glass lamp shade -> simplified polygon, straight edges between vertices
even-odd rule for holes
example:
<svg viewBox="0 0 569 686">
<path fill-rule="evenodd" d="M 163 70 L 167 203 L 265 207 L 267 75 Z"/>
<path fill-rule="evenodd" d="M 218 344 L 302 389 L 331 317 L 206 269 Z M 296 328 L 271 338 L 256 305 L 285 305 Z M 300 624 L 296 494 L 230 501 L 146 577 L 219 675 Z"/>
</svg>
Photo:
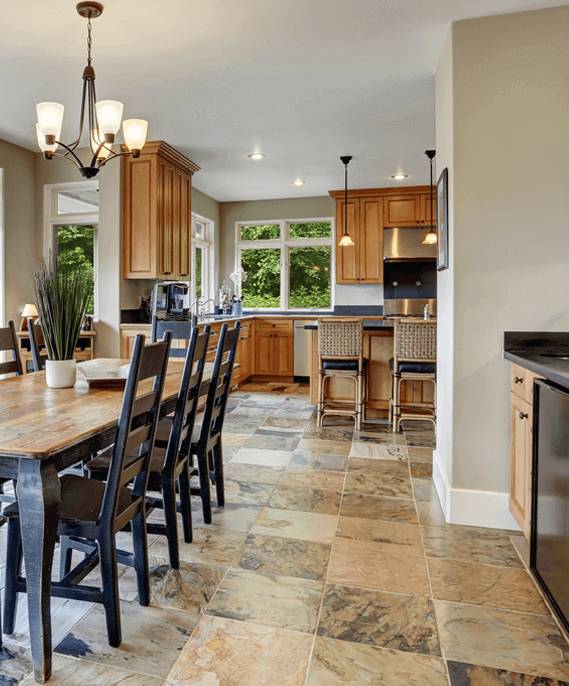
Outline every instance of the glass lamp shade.
<svg viewBox="0 0 569 686">
<path fill-rule="evenodd" d="M 97 159 L 102 160 L 106 159 L 112 152 L 111 145 L 104 142 L 104 137 L 99 134 L 95 129 L 91 133 L 91 148 L 93 151 L 95 153 L 101 143 L 105 143 L 97 153 Z"/>
<path fill-rule="evenodd" d="M 104 100 L 96 102 L 96 115 L 100 134 L 103 136 L 107 134 L 115 135 L 120 129 L 124 105 L 120 102 L 112 100 Z"/>
<path fill-rule="evenodd" d="M 40 102 L 36 106 L 39 130 L 43 136 L 54 136 L 57 141 L 60 137 L 64 111 L 64 105 L 53 102 Z"/>
<path fill-rule="evenodd" d="M 437 235 L 433 231 L 429 231 L 425 236 L 425 237 L 422 242 L 422 244 L 427 245 L 433 245 L 437 243 Z"/>
<path fill-rule="evenodd" d="M 353 247 L 354 243 L 352 239 L 348 234 L 344 234 L 338 244 L 341 247 Z"/>
<path fill-rule="evenodd" d="M 123 132 L 125 143 L 130 151 L 140 151 L 145 145 L 148 129 L 148 122 L 141 119 L 130 119 L 123 122 Z"/>
<path fill-rule="evenodd" d="M 54 153 L 58 147 L 57 143 L 47 144 L 45 140 L 45 135 L 41 132 L 39 123 L 36 123 L 36 132 L 38 145 L 41 151 L 45 153 Z"/>
</svg>

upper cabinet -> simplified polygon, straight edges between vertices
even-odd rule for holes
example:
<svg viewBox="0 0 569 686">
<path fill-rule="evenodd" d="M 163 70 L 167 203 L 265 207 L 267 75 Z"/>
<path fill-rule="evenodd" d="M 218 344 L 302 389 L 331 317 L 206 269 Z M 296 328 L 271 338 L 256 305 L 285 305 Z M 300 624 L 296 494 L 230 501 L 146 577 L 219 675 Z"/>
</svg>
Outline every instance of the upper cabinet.
<svg viewBox="0 0 569 686">
<path fill-rule="evenodd" d="M 190 274 L 191 207 L 191 177 L 199 169 L 197 165 L 163 141 L 147 142 L 139 158 L 122 157 L 122 221 L 123 243 L 123 278 L 133 278 L 188 279 Z"/>
<path fill-rule="evenodd" d="M 336 246 L 336 281 L 340 284 L 376 284 L 383 283 L 383 228 L 388 227 L 398 227 L 428 225 L 431 219 L 431 200 L 428 186 L 404 188 L 356 189 L 348 192 L 348 206 L 347 210 L 348 232 L 355 246 L 345 247 Z M 331 191 L 331 195 L 336 201 L 336 234 L 338 243 L 343 233 L 344 223 L 344 191 Z"/>
</svg>

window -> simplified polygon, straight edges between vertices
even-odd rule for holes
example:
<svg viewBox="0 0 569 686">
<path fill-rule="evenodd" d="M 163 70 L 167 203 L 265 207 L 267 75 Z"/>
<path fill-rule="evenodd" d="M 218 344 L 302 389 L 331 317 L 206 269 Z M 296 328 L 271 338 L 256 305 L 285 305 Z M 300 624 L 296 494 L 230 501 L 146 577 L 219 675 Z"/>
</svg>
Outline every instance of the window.
<svg viewBox="0 0 569 686">
<path fill-rule="evenodd" d="M 97 316 L 97 292 L 96 283 L 97 261 L 97 236 L 99 200 L 99 192 L 98 181 L 86 181 L 61 184 L 46 185 L 44 193 L 44 213 L 45 217 L 44 240 L 44 254 L 57 256 L 67 264 L 72 265 L 80 269 L 93 285 L 92 295 L 86 313 Z"/>
<path fill-rule="evenodd" d="M 192 214 L 192 271 L 191 278 L 192 304 L 198 300 L 203 303 L 208 300 L 214 298 L 214 223 L 198 215 Z"/>
<path fill-rule="evenodd" d="M 308 219 L 304 220 L 286 220 L 275 222 L 238 222 L 236 226 L 237 247 L 236 256 L 236 267 L 244 270 L 248 276 L 242 287 L 243 305 L 249 309 L 332 309 L 333 256 L 333 227 L 331 219 Z"/>
</svg>

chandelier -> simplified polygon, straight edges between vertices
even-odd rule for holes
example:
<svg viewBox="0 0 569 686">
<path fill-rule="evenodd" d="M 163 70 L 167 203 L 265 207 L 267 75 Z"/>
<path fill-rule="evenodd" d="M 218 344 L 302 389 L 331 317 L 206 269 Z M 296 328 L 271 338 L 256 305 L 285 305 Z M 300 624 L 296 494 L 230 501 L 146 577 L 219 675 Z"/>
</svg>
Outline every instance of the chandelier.
<svg viewBox="0 0 569 686">
<path fill-rule="evenodd" d="M 86 178 L 93 178 L 109 160 L 125 155 L 139 157 L 147 136 L 148 122 L 141 119 L 129 119 L 122 122 L 123 135 L 128 152 L 116 153 L 111 149 L 120 128 L 124 107 L 121 102 L 110 100 L 96 101 L 95 73 L 92 63 L 91 49 L 92 45 L 91 30 L 91 19 L 98 17 L 103 13 L 103 4 L 89 0 L 77 3 L 76 7 L 78 14 L 87 20 L 87 64 L 84 68 L 82 78 L 83 82 L 78 137 L 68 145 L 60 141 L 60 137 L 65 105 L 54 102 L 41 102 L 36 105 L 37 116 L 36 131 L 38 144 L 46 160 L 56 157 L 64 157 L 76 165 L 81 175 Z M 82 138 L 84 125 L 88 127 L 90 149 L 92 156 L 88 164 L 83 163 L 76 152 Z M 66 152 L 57 152 L 59 146 Z"/>
</svg>

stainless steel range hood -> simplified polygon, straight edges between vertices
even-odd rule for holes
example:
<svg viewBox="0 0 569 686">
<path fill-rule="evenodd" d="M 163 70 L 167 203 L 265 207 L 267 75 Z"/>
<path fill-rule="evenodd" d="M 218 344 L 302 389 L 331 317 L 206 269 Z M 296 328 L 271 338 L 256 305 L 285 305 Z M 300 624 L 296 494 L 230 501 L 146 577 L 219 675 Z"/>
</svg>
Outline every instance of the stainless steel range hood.
<svg viewBox="0 0 569 686">
<path fill-rule="evenodd" d="M 389 261 L 418 261 L 436 259 L 436 245 L 424 245 L 422 242 L 428 230 L 428 227 L 410 227 L 406 228 L 384 228 L 384 260 Z"/>
</svg>

